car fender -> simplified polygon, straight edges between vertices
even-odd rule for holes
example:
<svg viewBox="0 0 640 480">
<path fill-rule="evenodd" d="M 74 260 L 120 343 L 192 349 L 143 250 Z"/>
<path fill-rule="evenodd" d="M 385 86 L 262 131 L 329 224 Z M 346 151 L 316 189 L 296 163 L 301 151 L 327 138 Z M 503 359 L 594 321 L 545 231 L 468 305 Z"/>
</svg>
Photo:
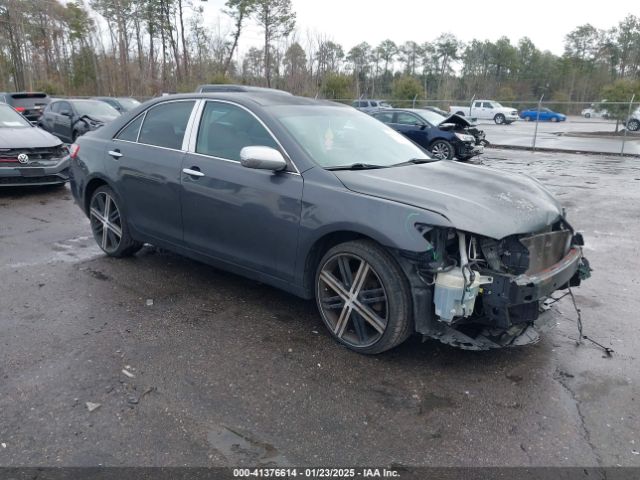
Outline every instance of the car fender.
<svg viewBox="0 0 640 480">
<path fill-rule="evenodd" d="M 296 266 L 296 277 L 302 281 L 307 273 L 307 262 L 314 249 L 323 239 L 336 234 L 343 234 L 367 237 L 390 249 L 417 252 L 428 251 L 429 245 L 417 228 L 415 224 L 424 224 L 437 227 L 452 228 L 451 222 L 442 213 L 349 190 L 330 172 L 315 168 L 305 173 L 305 185 L 302 205 Z M 333 178 L 334 187 L 315 181 L 313 177 L 323 176 L 327 179 L 330 174 Z M 386 225 L 383 230 L 379 225 Z"/>
</svg>

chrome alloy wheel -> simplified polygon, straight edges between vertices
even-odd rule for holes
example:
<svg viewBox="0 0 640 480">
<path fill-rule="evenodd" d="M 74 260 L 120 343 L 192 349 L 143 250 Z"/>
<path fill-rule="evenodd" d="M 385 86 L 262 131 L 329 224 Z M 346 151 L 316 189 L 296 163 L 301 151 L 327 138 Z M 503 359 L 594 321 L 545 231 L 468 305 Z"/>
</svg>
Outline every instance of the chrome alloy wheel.
<svg viewBox="0 0 640 480">
<path fill-rule="evenodd" d="M 385 331 L 388 323 L 388 300 L 386 291 L 378 275 L 369 263 L 356 255 L 341 253 L 329 258 L 322 267 L 319 275 L 317 289 L 317 297 L 323 319 L 334 335 L 343 342 L 354 347 L 366 347 L 374 344 L 381 338 Z"/>
<path fill-rule="evenodd" d="M 448 145 L 442 142 L 436 142 L 432 147 L 431 151 L 434 156 L 439 159 L 446 159 L 450 158 L 451 151 Z"/>
<path fill-rule="evenodd" d="M 91 226 L 95 240 L 102 249 L 108 253 L 112 253 L 118 249 L 122 238 L 122 228 L 120 212 L 113 198 L 107 192 L 100 192 L 93 197 L 90 207 L 90 216 Z"/>
</svg>

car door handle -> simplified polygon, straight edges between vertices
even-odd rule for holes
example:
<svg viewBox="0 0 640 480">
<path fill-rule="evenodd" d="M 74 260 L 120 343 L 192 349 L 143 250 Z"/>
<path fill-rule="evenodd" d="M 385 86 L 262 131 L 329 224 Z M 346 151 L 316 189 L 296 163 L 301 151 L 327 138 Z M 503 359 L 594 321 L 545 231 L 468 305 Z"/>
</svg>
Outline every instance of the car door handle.
<svg viewBox="0 0 640 480">
<path fill-rule="evenodd" d="M 199 167 L 193 167 L 191 168 L 185 168 L 181 171 L 184 173 L 194 177 L 202 177 L 206 175 L 197 168 Z"/>
<path fill-rule="evenodd" d="M 116 149 L 117 150 L 112 150 L 108 151 L 108 154 L 113 157 L 115 158 L 119 158 L 123 156 L 123 155 L 120 151 Z"/>
</svg>

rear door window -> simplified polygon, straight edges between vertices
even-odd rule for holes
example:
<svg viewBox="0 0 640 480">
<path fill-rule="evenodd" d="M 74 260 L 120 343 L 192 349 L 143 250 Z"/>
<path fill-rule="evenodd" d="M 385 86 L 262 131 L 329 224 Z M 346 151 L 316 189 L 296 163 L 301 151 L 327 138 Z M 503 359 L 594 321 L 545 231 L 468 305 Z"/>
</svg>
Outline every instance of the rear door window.
<svg viewBox="0 0 640 480">
<path fill-rule="evenodd" d="M 141 143 L 167 148 L 181 150 L 186 129 L 195 101 L 174 101 L 159 104 L 150 108 L 147 113 L 141 128 L 138 140 Z"/>
<path fill-rule="evenodd" d="M 144 116 L 141 113 L 136 119 L 131 122 L 123 129 L 119 133 L 116 138 L 119 140 L 122 140 L 132 142 L 137 142 L 141 124 Z"/>
</svg>

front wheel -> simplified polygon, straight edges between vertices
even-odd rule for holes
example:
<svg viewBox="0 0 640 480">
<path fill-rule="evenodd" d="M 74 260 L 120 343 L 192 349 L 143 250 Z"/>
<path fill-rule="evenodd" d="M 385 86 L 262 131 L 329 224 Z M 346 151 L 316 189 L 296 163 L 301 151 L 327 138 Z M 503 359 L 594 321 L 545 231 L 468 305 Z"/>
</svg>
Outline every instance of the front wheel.
<svg viewBox="0 0 640 480">
<path fill-rule="evenodd" d="M 591 116 L 591 114 L 589 113 L 585 113 L 584 116 L 585 118 L 589 119 Z"/>
<path fill-rule="evenodd" d="M 453 146 L 448 141 L 444 140 L 436 140 L 430 145 L 430 150 L 434 157 L 443 160 L 448 159 L 452 159 L 455 152 Z"/>
<path fill-rule="evenodd" d="M 551 122 L 558 122 L 558 118 L 556 117 L 551 117 Z"/>
<path fill-rule="evenodd" d="M 102 250 L 108 255 L 114 257 L 121 257 L 130 256 L 142 248 L 143 244 L 134 240 L 130 235 L 127 223 L 121 208 L 121 202 L 113 190 L 109 187 L 105 185 L 98 188 L 93 194 L 91 198 L 89 211 L 91 227 L 94 238 Z"/>
<path fill-rule="evenodd" d="M 501 124 L 505 123 L 505 116 L 502 114 L 496 114 L 494 118 L 494 122 L 497 124 Z"/>
<path fill-rule="evenodd" d="M 393 257 L 382 247 L 370 240 L 358 240 L 340 244 L 330 249 L 321 260 L 316 273 L 316 298 L 318 309 L 325 324 L 335 339 L 352 350 L 366 354 L 377 354 L 393 348 L 407 339 L 411 332 L 412 307 L 410 291 L 405 275 Z"/>
<path fill-rule="evenodd" d="M 627 124 L 627 129 L 631 131 L 638 131 L 640 128 L 640 120 L 635 119 L 631 119 Z"/>
</svg>

